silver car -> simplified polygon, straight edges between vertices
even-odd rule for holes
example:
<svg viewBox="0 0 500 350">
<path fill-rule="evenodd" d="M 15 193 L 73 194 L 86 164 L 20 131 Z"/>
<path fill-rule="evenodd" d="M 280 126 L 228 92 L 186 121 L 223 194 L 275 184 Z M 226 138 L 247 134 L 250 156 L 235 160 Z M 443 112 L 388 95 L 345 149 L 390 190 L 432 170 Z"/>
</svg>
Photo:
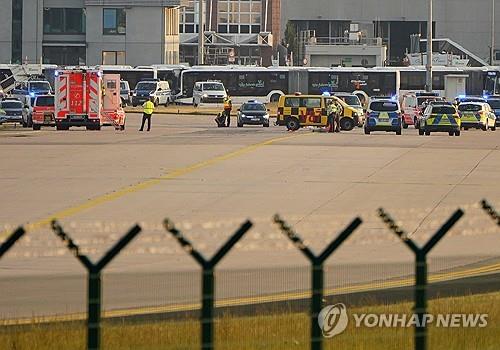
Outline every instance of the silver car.
<svg viewBox="0 0 500 350">
<path fill-rule="evenodd" d="M 16 99 L 5 99 L 0 102 L 0 108 L 4 113 L 0 114 L 0 124 L 12 122 L 17 123 L 17 122 L 22 123 L 27 114 L 27 110 L 22 102 Z"/>
</svg>

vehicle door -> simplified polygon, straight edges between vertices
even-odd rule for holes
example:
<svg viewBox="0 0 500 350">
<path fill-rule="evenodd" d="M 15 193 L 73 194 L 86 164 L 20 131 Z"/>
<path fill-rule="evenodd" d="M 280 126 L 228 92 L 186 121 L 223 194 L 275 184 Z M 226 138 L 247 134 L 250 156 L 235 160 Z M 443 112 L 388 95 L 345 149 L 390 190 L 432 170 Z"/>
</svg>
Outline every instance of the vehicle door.
<svg viewBox="0 0 500 350">
<path fill-rule="evenodd" d="M 324 99 L 320 96 L 313 96 L 309 97 L 300 97 L 299 120 L 301 125 L 323 126 L 327 124 L 326 112 L 324 118 L 322 111 L 322 104 Z"/>
<path fill-rule="evenodd" d="M 103 79 L 104 92 L 103 101 L 103 110 L 117 110 L 120 106 L 121 101 L 120 94 L 120 74 L 104 74 L 102 79 Z"/>
</svg>

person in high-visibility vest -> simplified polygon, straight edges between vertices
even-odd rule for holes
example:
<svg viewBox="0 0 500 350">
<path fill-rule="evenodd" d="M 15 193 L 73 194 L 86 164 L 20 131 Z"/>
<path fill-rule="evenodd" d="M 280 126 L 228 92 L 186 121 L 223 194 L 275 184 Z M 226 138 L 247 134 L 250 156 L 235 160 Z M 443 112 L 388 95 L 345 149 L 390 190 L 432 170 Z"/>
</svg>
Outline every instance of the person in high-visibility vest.
<svg viewBox="0 0 500 350">
<path fill-rule="evenodd" d="M 146 120 L 148 121 L 148 127 L 147 131 L 150 131 L 151 125 L 151 117 L 154 111 L 154 102 L 153 104 L 154 98 L 152 97 L 147 101 L 143 104 L 143 115 L 141 129 L 140 127 L 139 131 L 143 131 Z"/>
<path fill-rule="evenodd" d="M 224 100 L 224 112 L 226 116 L 227 127 L 231 126 L 230 125 L 230 116 L 232 108 L 232 103 L 231 99 L 229 95 L 227 95 Z"/>
<path fill-rule="evenodd" d="M 330 100 L 328 103 L 327 109 L 328 123 L 328 132 L 333 133 L 335 130 L 335 119 L 338 112 L 338 107 L 334 101 Z"/>
</svg>

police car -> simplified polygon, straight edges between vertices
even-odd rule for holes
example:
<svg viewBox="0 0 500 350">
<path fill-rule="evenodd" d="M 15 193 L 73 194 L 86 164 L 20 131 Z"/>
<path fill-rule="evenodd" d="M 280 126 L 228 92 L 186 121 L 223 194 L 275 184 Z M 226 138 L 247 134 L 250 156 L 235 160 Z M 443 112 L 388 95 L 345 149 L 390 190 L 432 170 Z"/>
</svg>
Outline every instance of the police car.
<svg viewBox="0 0 500 350">
<path fill-rule="evenodd" d="M 451 136 L 460 136 L 461 119 L 455 107 L 448 104 L 437 104 L 433 105 L 429 105 L 425 110 L 419 125 L 419 135 L 424 135 L 429 136 L 433 132 L 447 132 Z"/>
<path fill-rule="evenodd" d="M 373 131 L 379 131 L 394 132 L 398 135 L 401 135 L 402 126 L 401 121 L 401 109 L 398 101 L 391 99 L 371 99 L 367 112 L 367 116 L 365 120 L 364 129 L 365 134 L 369 134 Z"/>
<path fill-rule="evenodd" d="M 464 102 L 459 105 L 458 109 L 461 119 L 461 127 L 465 130 L 472 128 L 481 129 L 485 131 L 489 129 L 496 130 L 496 118 L 494 113 L 489 104 L 484 102 Z"/>
</svg>

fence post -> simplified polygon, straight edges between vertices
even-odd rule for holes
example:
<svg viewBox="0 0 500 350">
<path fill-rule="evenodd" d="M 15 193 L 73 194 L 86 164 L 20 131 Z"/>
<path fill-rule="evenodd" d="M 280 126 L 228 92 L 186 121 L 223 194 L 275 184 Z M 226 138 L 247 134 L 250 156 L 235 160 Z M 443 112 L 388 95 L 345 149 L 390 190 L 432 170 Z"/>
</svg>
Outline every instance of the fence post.
<svg viewBox="0 0 500 350">
<path fill-rule="evenodd" d="M 490 205 L 486 199 L 482 199 L 480 203 L 483 210 L 495 221 L 496 221 L 497 225 L 500 226 L 500 214 L 497 212 L 496 211 L 491 204 Z"/>
<path fill-rule="evenodd" d="M 415 323 L 414 346 L 415 350 L 423 350 L 427 349 L 427 328 L 425 315 L 427 310 L 427 279 L 428 275 L 427 264 L 427 255 L 432 249 L 456 223 L 465 213 L 459 208 L 441 227 L 429 240 L 425 245 L 421 248 L 413 241 L 405 231 L 396 224 L 394 220 L 383 208 L 378 208 L 378 214 L 387 225 L 391 231 L 395 233 L 412 251 L 415 255 L 415 304 L 414 311 L 419 322 Z"/>
<path fill-rule="evenodd" d="M 214 271 L 216 266 L 221 260 L 245 234 L 252 226 L 252 222 L 248 221 L 244 222 L 240 227 L 218 251 L 214 255 L 211 259 L 206 259 L 201 252 L 195 249 L 190 241 L 177 229 L 172 221 L 167 218 L 164 221 L 165 230 L 171 233 L 185 251 L 191 255 L 202 268 L 202 304 L 200 320 L 201 324 L 201 350 L 212 350 L 214 347 L 214 331 L 213 327 L 214 309 Z"/>
<path fill-rule="evenodd" d="M 55 219 L 51 223 L 52 230 L 66 245 L 70 251 L 82 264 L 87 270 L 88 275 L 87 298 L 87 308 L 88 312 L 87 321 L 87 350 L 96 350 L 100 349 L 100 334 L 101 312 L 102 289 L 101 280 L 101 273 L 108 263 L 112 261 L 116 256 L 135 236 L 141 232 L 141 228 L 137 225 L 131 228 L 128 233 L 124 236 L 110 249 L 106 253 L 97 263 L 93 263 L 87 256 L 80 253 L 80 248 L 64 231 L 61 225 Z"/>
<path fill-rule="evenodd" d="M 6 252 L 14 246 L 14 245 L 26 232 L 23 227 L 19 227 L 6 239 L 4 243 L 0 244 L 0 260 Z"/>
<path fill-rule="evenodd" d="M 322 331 L 317 324 L 318 317 L 321 312 L 324 286 L 324 263 L 329 256 L 353 233 L 362 222 L 360 218 L 356 218 L 326 247 L 320 255 L 315 255 L 314 253 L 283 219 L 277 213 L 274 217 L 274 222 L 279 226 L 281 230 L 303 254 L 307 257 L 311 264 L 311 281 L 312 291 L 310 315 L 311 350 L 321 350 L 323 347 L 323 342 Z"/>
</svg>

